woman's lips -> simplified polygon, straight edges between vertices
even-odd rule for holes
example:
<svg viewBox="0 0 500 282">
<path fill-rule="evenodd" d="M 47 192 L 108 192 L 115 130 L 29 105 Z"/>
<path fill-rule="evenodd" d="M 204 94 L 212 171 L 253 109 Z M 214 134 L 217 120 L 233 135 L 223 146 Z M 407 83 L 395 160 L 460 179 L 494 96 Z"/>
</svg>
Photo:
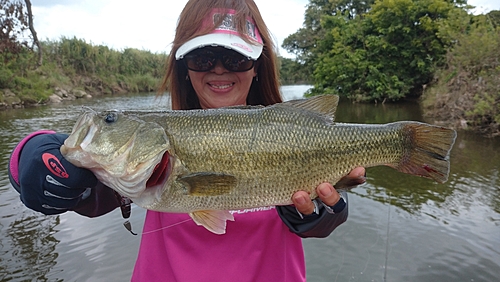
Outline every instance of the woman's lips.
<svg viewBox="0 0 500 282">
<path fill-rule="evenodd" d="M 236 84 L 233 82 L 234 83 L 230 83 L 224 82 L 226 83 L 207 83 L 207 85 L 213 90 L 211 91 L 218 92 L 226 92 L 232 89 L 232 87 Z"/>
</svg>

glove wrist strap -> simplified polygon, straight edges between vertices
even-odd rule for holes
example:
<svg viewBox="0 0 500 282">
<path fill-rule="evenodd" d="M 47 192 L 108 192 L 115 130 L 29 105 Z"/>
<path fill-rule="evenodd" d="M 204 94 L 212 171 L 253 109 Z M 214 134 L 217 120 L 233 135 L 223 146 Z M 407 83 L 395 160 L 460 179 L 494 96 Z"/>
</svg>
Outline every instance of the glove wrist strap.
<svg viewBox="0 0 500 282">
<path fill-rule="evenodd" d="M 43 134 L 52 134 L 56 133 L 55 131 L 47 130 L 41 130 L 33 132 L 20 141 L 16 147 L 14 149 L 9 160 L 8 171 L 9 169 L 9 177 L 10 175 L 11 182 L 16 182 L 12 184 L 16 189 L 17 191 L 16 185 L 18 188 L 19 184 L 19 175 L 18 171 L 19 159 L 20 154 L 24 146 L 29 140 L 35 136 Z"/>
</svg>

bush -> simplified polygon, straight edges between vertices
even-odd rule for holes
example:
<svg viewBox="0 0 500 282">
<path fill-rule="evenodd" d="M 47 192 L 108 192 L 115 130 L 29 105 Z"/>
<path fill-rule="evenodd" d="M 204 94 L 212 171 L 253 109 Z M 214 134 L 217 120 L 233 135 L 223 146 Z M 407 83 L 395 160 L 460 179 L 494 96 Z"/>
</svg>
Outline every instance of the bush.
<svg viewBox="0 0 500 282">
<path fill-rule="evenodd" d="M 434 111 L 430 111 L 428 115 L 438 120 L 456 127 L 469 127 L 482 133 L 492 136 L 500 135 L 500 28 L 496 28 L 486 15 L 473 16 L 462 13 L 457 13 L 452 20 L 440 27 L 440 33 L 454 39 L 454 43 L 446 55 L 446 67 L 436 72 L 436 81 L 423 97 L 424 107 L 436 109 Z"/>
</svg>

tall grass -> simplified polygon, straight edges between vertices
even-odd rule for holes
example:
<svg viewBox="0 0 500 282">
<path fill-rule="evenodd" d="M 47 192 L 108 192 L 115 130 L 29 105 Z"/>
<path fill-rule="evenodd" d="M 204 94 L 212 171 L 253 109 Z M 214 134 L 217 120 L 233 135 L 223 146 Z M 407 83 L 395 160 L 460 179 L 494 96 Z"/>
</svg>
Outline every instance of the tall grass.
<svg viewBox="0 0 500 282">
<path fill-rule="evenodd" d="M 76 37 L 72 38 L 62 37 L 59 41 L 41 41 L 44 59 L 42 67 L 36 67 L 36 51 L 25 48 L 18 54 L 5 53 L 0 56 L 0 89 L 9 89 L 26 103 L 44 103 L 57 87 L 69 90 L 76 88 L 83 89 L 92 94 L 103 94 L 134 91 L 155 91 L 164 72 L 167 55 L 163 53 L 153 53 L 148 51 L 129 48 L 122 50 L 115 50 L 103 45 L 94 45 Z"/>
</svg>

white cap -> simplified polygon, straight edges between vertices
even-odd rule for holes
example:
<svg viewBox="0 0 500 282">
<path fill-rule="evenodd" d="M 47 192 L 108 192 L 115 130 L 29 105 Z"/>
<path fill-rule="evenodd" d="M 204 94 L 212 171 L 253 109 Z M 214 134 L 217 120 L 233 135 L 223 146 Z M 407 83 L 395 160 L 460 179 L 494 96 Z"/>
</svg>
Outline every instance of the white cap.
<svg viewBox="0 0 500 282">
<path fill-rule="evenodd" d="M 213 9 L 207 18 L 203 21 L 203 28 L 209 25 L 214 26 L 220 19 L 220 17 L 224 16 L 222 23 L 211 32 L 211 33 L 193 38 L 182 45 L 175 54 L 176 60 L 180 60 L 188 53 L 198 48 L 202 48 L 208 46 L 220 46 L 234 50 L 251 59 L 256 60 L 258 59 L 262 52 L 263 46 L 263 42 L 257 27 L 252 19 L 248 18 L 246 23 L 247 29 L 247 34 L 244 35 L 254 44 L 249 44 L 242 39 L 236 28 L 235 18 L 236 10 L 218 9 Z"/>
</svg>

